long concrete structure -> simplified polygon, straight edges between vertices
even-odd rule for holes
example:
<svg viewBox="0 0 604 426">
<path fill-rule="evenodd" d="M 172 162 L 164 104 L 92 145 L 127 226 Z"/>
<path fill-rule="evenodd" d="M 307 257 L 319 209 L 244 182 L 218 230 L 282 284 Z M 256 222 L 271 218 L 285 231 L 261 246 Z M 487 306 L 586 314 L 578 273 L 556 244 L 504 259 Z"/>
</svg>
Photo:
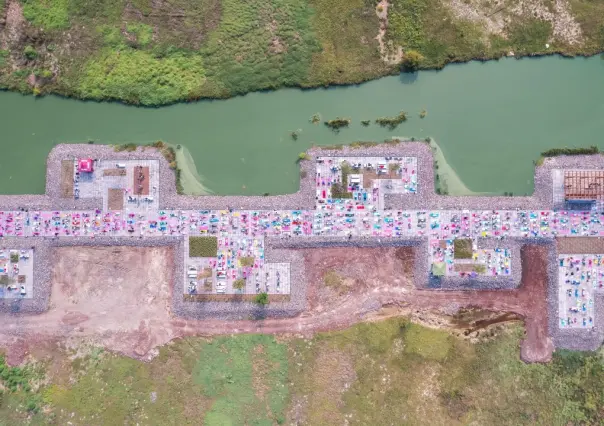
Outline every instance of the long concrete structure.
<svg viewBox="0 0 604 426">
<path fill-rule="evenodd" d="M 585 237 L 597 240 L 604 235 L 604 214 L 597 203 L 588 211 L 567 210 L 559 195 L 564 189 L 560 178 L 565 170 L 604 170 L 604 160 L 600 155 L 547 158 L 535 171 L 535 193 L 527 197 L 456 197 L 436 194 L 432 149 L 427 143 L 395 141 L 371 147 L 309 150 L 307 160 L 301 161 L 300 190 L 294 194 L 273 196 L 187 196 L 177 194 L 173 170 L 158 150 L 143 147 L 131 152 L 116 152 L 111 146 L 85 145 L 57 145 L 48 157 L 45 195 L 0 196 L 0 233 L 3 249 L 33 250 L 33 290 L 21 297 L 0 299 L 0 309 L 13 313 L 34 313 L 44 311 L 48 304 L 52 248 L 64 245 L 172 245 L 176 251 L 174 276 L 173 311 L 176 315 L 195 318 L 217 318 L 280 317 L 296 315 L 306 308 L 305 274 L 300 253 L 290 249 L 335 246 L 416 246 L 416 286 L 442 291 L 450 289 L 510 289 L 518 287 L 521 278 L 520 249 L 523 244 L 546 244 L 550 248 L 549 331 L 556 346 L 577 349 L 594 349 L 602 343 L 604 317 L 602 300 L 600 270 L 599 248 L 583 254 L 577 247 L 558 254 L 556 239 Z M 205 258 L 191 257 L 189 237 L 216 237 L 216 254 Z M 273 301 L 261 308 L 250 297 L 265 291 Z M 93 159 L 94 172 L 78 172 L 77 160 Z"/>
</svg>

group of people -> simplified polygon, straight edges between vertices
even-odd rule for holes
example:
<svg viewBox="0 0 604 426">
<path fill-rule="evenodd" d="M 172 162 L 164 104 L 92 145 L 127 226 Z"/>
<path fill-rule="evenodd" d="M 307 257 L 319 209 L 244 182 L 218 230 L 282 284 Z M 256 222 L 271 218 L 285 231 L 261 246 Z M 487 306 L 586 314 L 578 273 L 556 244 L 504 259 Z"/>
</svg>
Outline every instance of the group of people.
<svg viewBox="0 0 604 426">
<path fill-rule="evenodd" d="M 594 291 L 601 291 L 604 287 L 604 260 L 602 255 L 560 255 L 559 260 L 560 305 L 559 313 L 560 319 L 560 327 L 565 328 L 572 327 L 587 328 L 593 327 L 594 305 Z"/>
</svg>

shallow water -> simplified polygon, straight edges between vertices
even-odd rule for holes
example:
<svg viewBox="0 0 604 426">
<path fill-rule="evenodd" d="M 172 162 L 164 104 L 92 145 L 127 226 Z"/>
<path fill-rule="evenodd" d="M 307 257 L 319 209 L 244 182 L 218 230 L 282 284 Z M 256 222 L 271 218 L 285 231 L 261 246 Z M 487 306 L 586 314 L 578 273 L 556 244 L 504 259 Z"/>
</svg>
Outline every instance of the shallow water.
<svg viewBox="0 0 604 426">
<path fill-rule="evenodd" d="M 601 136 L 604 132 L 604 61 L 598 57 L 569 59 L 549 57 L 447 66 L 443 71 L 429 71 L 385 78 L 358 86 L 303 91 L 294 89 L 252 94 L 223 101 L 208 101 L 151 109 L 138 108 L 114 103 L 97 103 L 50 97 L 38 99 L 13 93 L 0 93 L 0 110 L 3 152 L 0 158 L 0 194 L 43 193 L 46 156 L 54 144 L 62 142 L 145 143 L 159 139 L 188 148 L 197 170 L 189 166 L 187 187 L 201 189 L 190 180 L 197 174 L 201 177 L 204 188 L 217 194 L 273 194 L 294 192 L 298 186 L 297 154 L 314 144 L 327 145 L 363 140 L 382 140 L 397 135 L 435 138 L 450 167 L 450 176 L 457 174 L 462 181 L 449 184 L 449 193 L 466 186 L 459 191 L 500 193 L 510 191 L 517 195 L 532 192 L 533 163 L 541 151 L 552 147 L 597 145 L 604 148 Z M 396 115 L 401 109 L 408 112 L 409 120 L 392 131 L 376 126 L 362 127 L 359 120 Z M 335 134 L 322 124 L 311 124 L 310 117 L 319 112 L 323 119 L 348 116 L 354 121 L 350 127 Z M 295 142 L 289 133 L 299 129 L 299 138 Z M 421 109 L 427 110 L 427 118 L 419 119 Z"/>
</svg>

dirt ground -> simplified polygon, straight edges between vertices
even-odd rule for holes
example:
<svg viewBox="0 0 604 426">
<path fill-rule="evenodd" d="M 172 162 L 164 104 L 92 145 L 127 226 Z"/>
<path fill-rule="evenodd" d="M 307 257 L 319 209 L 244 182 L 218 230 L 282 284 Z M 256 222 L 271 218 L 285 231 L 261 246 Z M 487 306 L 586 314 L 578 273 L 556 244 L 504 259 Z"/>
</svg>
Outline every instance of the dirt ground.
<svg viewBox="0 0 604 426">
<path fill-rule="evenodd" d="M 133 185 L 134 193 L 140 195 L 149 195 L 149 167 L 136 166 L 134 170 L 133 179 Z"/>
<path fill-rule="evenodd" d="M 69 160 L 62 160 L 61 163 L 61 181 L 60 185 L 62 198 L 73 198 L 74 194 L 74 181 L 73 177 L 74 173 L 74 165 L 73 161 Z"/>
<path fill-rule="evenodd" d="M 124 191 L 120 188 L 110 188 L 106 191 L 108 191 L 108 210 L 123 210 L 124 198 Z"/>
<path fill-rule="evenodd" d="M 310 335 L 314 332 L 345 328 L 359 321 L 373 321 L 396 315 L 410 315 L 413 319 L 430 326 L 454 328 L 452 316 L 462 308 L 476 307 L 496 312 L 511 312 L 518 315 L 505 319 L 523 318 L 528 332 L 520 350 L 525 361 L 545 362 L 551 358 L 553 346 L 547 334 L 546 287 L 545 270 L 547 251 L 540 246 L 528 246 L 521 251 L 525 267 L 521 289 L 513 291 L 447 291 L 417 290 L 412 283 L 414 255 L 412 248 L 338 248 L 303 250 L 308 276 L 308 310 L 296 318 L 230 321 L 214 320 L 196 321 L 170 317 L 170 311 L 173 253 L 171 248 L 89 247 L 65 247 L 56 249 L 50 308 L 46 313 L 35 316 L 3 316 L 0 337 L 0 347 L 6 347 L 9 363 L 18 363 L 27 355 L 52 342 L 80 340 L 139 359 L 148 360 L 156 356 L 158 347 L 176 338 L 185 336 L 242 333 L 278 333 L 286 335 Z M 336 271 L 348 285 L 346 293 L 325 287 L 323 279 L 326 271 Z M 476 322 L 465 326 L 479 328 Z"/>
</svg>

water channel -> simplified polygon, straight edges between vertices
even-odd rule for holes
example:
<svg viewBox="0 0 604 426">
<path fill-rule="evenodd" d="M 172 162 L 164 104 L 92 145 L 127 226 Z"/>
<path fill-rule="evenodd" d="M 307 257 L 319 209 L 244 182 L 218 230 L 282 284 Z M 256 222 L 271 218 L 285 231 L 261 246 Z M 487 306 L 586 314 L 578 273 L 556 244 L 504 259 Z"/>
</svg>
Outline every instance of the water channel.
<svg viewBox="0 0 604 426">
<path fill-rule="evenodd" d="M 548 57 L 449 66 L 442 70 L 388 77 L 357 86 L 310 90 L 287 89 L 266 93 L 255 93 L 227 100 L 180 104 L 155 109 L 127 106 L 116 103 L 83 102 L 51 96 L 39 99 L 8 92 L 0 93 L 0 129 L 2 152 L 0 156 L 0 194 L 42 193 L 44 189 L 46 156 L 54 144 L 67 142 L 124 143 L 144 143 L 160 140 L 186 147 L 182 156 L 193 169 L 188 170 L 186 189 L 199 193 L 201 186 L 193 181 L 200 176 L 204 186 L 216 194 L 281 194 L 295 191 L 298 186 L 297 154 L 313 145 L 330 145 L 355 141 L 383 140 L 395 136 L 431 137 L 437 142 L 451 169 L 470 191 L 485 193 L 512 192 L 517 195 L 533 192 L 533 162 L 545 148 L 596 145 L 604 149 L 604 61 L 600 57 L 568 59 Z M 309 118 L 318 112 L 324 121 L 338 116 L 352 118 L 352 125 L 336 134 L 322 124 L 312 124 Z M 408 112 L 409 120 L 391 132 L 372 123 L 376 117 L 396 115 L 401 110 Z M 371 126 L 363 127 L 360 120 L 372 120 Z M 294 142 L 291 131 L 298 131 L 299 137 Z M 424 108 L 428 115 L 422 119 L 418 115 Z"/>
</svg>

